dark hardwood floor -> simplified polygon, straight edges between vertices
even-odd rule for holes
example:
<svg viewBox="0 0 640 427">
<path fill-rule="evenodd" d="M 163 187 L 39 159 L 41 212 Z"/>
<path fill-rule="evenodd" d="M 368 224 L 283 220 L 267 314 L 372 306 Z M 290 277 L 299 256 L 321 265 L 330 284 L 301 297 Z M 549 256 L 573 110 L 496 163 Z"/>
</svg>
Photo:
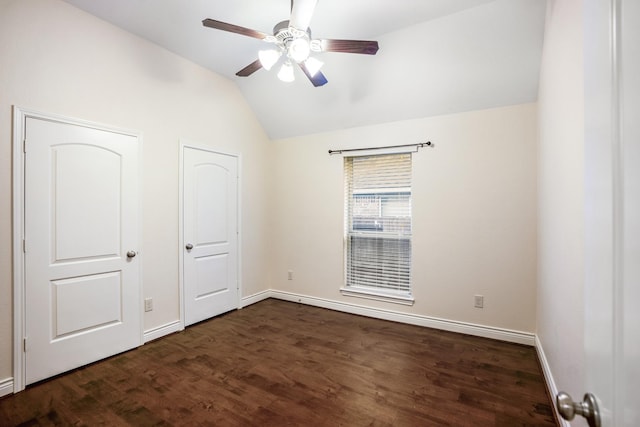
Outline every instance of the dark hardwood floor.
<svg viewBox="0 0 640 427">
<path fill-rule="evenodd" d="M 534 348 L 476 337 L 373 319 L 271 299 L 193 326 L 130 351 L 29 387 L 23 392 L 0 399 L 0 426 L 25 425 L 123 425 L 146 426 L 156 425 L 267 426 L 493 426 L 556 425 Z"/>
</svg>

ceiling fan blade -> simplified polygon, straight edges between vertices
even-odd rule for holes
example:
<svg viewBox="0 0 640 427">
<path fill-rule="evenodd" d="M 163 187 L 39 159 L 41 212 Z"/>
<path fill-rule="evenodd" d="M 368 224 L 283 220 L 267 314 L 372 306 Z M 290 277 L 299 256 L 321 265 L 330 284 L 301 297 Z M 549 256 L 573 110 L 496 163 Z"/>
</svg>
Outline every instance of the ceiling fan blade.
<svg viewBox="0 0 640 427">
<path fill-rule="evenodd" d="M 318 0 L 292 0 L 291 17 L 290 15 L 289 24 L 290 26 L 303 31 L 306 31 L 309 27 L 314 10 Z"/>
<path fill-rule="evenodd" d="M 203 25 L 207 27 L 221 30 L 239 34 L 259 39 L 267 38 L 268 34 L 255 30 L 215 20 L 208 18 L 202 21 Z"/>
<path fill-rule="evenodd" d="M 328 82 L 325 76 L 319 71 L 317 71 L 315 75 L 312 76 L 311 74 L 304 63 L 300 63 L 298 64 L 304 73 L 314 86 L 317 87 L 322 86 Z"/>
<path fill-rule="evenodd" d="M 321 40 L 323 51 L 334 52 L 352 53 L 374 55 L 376 54 L 379 48 L 377 41 L 346 40 L 326 39 Z"/>
<path fill-rule="evenodd" d="M 262 66 L 260 60 L 258 59 L 241 70 L 236 73 L 236 76 L 245 77 L 249 76 L 258 70 L 262 68 Z"/>
</svg>

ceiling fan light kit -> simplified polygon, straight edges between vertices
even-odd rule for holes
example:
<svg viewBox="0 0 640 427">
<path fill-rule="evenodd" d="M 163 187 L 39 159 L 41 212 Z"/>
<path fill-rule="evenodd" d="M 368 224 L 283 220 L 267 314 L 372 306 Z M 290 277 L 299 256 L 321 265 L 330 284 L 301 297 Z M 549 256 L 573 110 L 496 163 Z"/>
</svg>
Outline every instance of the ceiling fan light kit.
<svg viewBox="0 0 640 427">
<path fill-rule="evenodd" d="M 292 0 L 290 20 L 278 23 L 274 28 L 273 35 L 212 19 L 206 19 L 202 21 L 204 26 L 259 39 L 276 46 L 270 49 L 265 49 L 258 52 L 258 59 L 235 74 L 240 77 L 247 77 L 262 67 L 269 71 L 284 56 L 286 58 L 277 75 L 280 80 L 287 82 L 295 81 L 293 62 L 297 63 L 299 67 L 316 88 L 327 83 L 326 77 L 320 72 L 323 62 L 312 56 L 311 52 L 317 53 L 326 52 L 337 52 L 375 55 L 378 50 L 378 43 L 374 41 L 319 39 L 312 39 L 309 25 L 317 0 Z"/>
</svg>

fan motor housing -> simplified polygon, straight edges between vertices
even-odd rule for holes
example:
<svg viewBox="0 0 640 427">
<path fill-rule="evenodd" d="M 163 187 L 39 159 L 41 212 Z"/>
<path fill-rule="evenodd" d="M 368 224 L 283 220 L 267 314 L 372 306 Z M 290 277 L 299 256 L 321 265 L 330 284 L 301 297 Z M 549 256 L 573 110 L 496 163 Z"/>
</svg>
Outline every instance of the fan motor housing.
<svg viewBox="0 0 640 427">
<path fill-rule="evenodd" d="M 274 26 L 273 33 L 278 42 L 284 45 L 296 38 L 305 37 L 310 40 L 311 38 L 311 32 L 309 28 L 305 31 L 298 30 L 294 29 L 289 26 L 289 21 L 285 20 L 280 22 Z M 297 32 L 299 31 L 302 34 L 295 34 L 294 31 Z"/>
</svg>

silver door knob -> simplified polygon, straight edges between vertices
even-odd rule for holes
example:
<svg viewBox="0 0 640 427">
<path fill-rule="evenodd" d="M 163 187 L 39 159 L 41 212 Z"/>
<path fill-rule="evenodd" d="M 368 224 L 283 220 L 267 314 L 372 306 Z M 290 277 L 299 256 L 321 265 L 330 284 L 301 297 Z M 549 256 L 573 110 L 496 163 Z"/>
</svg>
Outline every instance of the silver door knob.
<svg viewBox="0 0 640 427">
<path fill-rule="evenodd" d="M 186 246 L 185 246 L 187 250 L 189 250 L 193 249 L 193 245 L 191 243 L 187 243 Z"/>
<path fill-rule="evenodd" d="M 569 394 L 561 392 L 557 394 L 556 399 L 558 411 L 564 419 L 570 421 L 574 418 L 576 414 L 584 417 L 587 421 L 590 427 L 601 427 L 601 422 L 600 413 L 595 396 L 590 393 L 585 394 L 582 402 L 574 402 Z"/>
<path fill-rule="evenodd" d="M 132 258 L 136 256 L 137 253 L 135 251 L 131 250 L 129 251 L 128 251 L 126 255 L 127 255 L 128 258 Z"/>
</svg>

